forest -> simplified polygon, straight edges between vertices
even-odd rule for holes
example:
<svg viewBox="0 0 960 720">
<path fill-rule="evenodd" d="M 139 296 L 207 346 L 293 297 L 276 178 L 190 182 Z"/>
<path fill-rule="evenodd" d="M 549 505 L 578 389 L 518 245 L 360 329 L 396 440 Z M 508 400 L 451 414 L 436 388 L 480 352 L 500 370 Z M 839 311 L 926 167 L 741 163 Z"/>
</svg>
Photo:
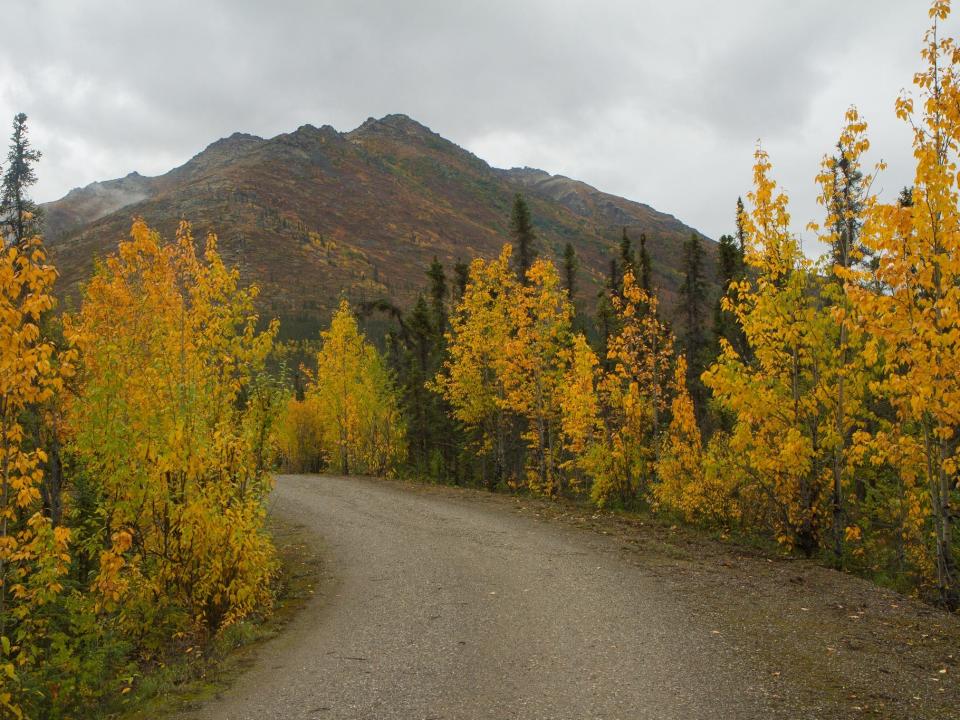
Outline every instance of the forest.
<svg viewBox="0 0 960 720">
<path fill-rule="evenodd" d="M 42 216 L 28 196 L 40 157 L 28 141 L 26 115 L 16 116 L 0 206 L 6 241 L 0 260 L 0 703 L 5 717 L 78 718 L 129 692 L 137 676 L 179 652 L 270 612 L 279 569 L 266 521 L 273 471 L 400 477 L 589 503 L 604 510 L 663 515 L 731 535 L 753 535 L 956 611 L 960 606 L 958 505 L 960 500 L 960 46 L 937 33 L 950 3 L 936 0 L 913 91 L 896 99 L 895 112 L 913 131 L 914 180 L 895 199 L 876 196 L 867 123 L 852 106 L 815 179 L 823 215 L 810 229 L 827 251 L 817 259 L 804 255 L 770 157 L 757 146 L 752 189 L 735 206 L 733 232 L 718 240 L 719 298 L 710 294 L 703 237 L 693 234 L 684 246 L 684 277 L 678 308 L 664 308 L 653 283 L 646 239 L 623 232 L 602 293 L 587 302 L 579 291 L 577 253 L 572 243 L 556 258 L 538 243 L 535 220 L 521 194 L 514 199 L 511 229 L 500 255 L 446 268 L 438 260 L 425 270 L 423 291 L 411 309 L 373 302 L 354 308 L 344 299 L 319 338 L 280 343 L 277 322 L 258 316 L 256 286 L 244 287 L 218 254 L 216 237 L 195 238 L 188 222 L 166 240 L 139 219 L 114 254 L 100 261 L 76 308 L 56 307 L 56 273 L 42 240 Z M 392 327 L 382 341 L 364 336 L 364 321 L 385 314 Z"/>
</svg>

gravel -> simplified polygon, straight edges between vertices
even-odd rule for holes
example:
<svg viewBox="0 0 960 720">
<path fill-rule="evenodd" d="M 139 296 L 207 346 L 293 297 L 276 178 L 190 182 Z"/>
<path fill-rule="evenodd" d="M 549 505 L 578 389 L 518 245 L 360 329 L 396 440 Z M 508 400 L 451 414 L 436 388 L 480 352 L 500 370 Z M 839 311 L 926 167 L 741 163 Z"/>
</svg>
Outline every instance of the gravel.
<svg viewBox="0 0 960 720">
<path fill-rule="evenodd" d="M 261 647 L 252 665 L 223 696 L 180 717 L 200 720 L 497 718 L 551 719 L 842 718 L 853 717 L 960 718 L 955 652 L 960 650 L 959 619 L 864 582 L 805 562 L 768 557 L 684 530 L 594 513 L 574 506 L 379 480 L 317 476 L 281 476 L 271 511 L 323 538 L 324 576 L 316 594 L 281 636 Z"/>
</svg>

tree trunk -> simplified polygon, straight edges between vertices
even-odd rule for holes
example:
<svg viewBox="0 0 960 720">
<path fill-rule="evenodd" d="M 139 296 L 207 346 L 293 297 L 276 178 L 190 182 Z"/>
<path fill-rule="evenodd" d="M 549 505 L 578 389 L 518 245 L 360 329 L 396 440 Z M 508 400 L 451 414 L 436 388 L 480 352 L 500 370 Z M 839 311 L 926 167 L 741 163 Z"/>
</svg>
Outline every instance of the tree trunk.
<svg viewBox="0 0 960 720">
<path fill-rule="evenodd" d="M 937 553 L 939 586 L 941 599 L 947 608 L 953 611 L 960 608 L 960 583 L 958 583 L 958 571 L 952 545 L 953 543 L 952 510 L 950 498 L 955 482 L 944 470 L 946 454 L 943 442 L 938 442 L 939 458 L 937 478 L 939 487 L 938 497 L 934 498 L 937 505 Z"/>
</svg>

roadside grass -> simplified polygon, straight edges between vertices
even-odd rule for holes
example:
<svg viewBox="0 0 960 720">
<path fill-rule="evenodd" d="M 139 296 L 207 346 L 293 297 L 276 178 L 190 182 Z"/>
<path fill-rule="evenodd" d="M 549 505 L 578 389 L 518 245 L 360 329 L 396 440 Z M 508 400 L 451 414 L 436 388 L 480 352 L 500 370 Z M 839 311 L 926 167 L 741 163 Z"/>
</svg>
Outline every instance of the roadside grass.
<svg viewBox="0 0 960 720">
<path fill-rule="evenodd" d="M 133 678 L 131 691 L 116 698 L 102 707 L 94 720 L 150 720 L 174 713 L 193 709 L 206 700 L 215 699 L 247 668 L 253 663 L 258 646 L 279 634 L 312 595 L 319 581 L 321 562 L 316 543 L 303 526 L 286 522 L 271 516 L 268 522 L 268 528 L 276 547 L 281 569 L 277 581 L 274 610 L 269 616 L 253 617 L 230 626 L 202 646 L 172 647 L 166 661 L 149 668 Z"/>
</svg>

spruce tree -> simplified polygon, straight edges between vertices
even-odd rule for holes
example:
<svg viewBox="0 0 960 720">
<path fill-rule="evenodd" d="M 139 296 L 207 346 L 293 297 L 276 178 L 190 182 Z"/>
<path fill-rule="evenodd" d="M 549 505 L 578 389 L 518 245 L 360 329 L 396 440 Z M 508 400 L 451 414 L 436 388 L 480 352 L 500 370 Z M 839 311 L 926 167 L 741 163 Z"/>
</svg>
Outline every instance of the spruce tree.
<svg viewBox="0 0 960 720">
<path fill-rule="evenodd" d="M 604 289 L 598 293 L 597 302 L 596 318 L 598 337 L 596 352 L 601 366 L 604 370 L 611 370 L 612 364 L 608 356 L 610 343 L 616 332 L 616 313 L 612 303 L 610 293 Z"/>
<path fill-rule="evenodd" d="M 725 339 L 744 360 L 748 357 L 748 346 L 745 335 L 733 313 L 723 308 L 723 298 L 729 294 L 731 284 L 742 279 L 745 272 L 744 256 L 746 235 L 743 220 L 744 206 L 740 197 L 736 204 L 736 234 L 720 236 L 718 252 L 718 276 L 721 292 L 714 307 L 713 336 L 714 336 L 713 355 L 719 354 L 721 339 Z"/>
<path fill-rule="evenodd" d="M 568 296 L 572 304 L 574 302 L 576 293 L 576 276 L 578 268 L 578 261 L 575 250 L 571 242 L 567 242 L 564 250 L 563 261 L 563 273 L 564 283 Z"/>
<path fill-rule="evenodd" d="M 652 265 L 650 256 L 646 248 L 647 237 L 645 233 L 641 233 L 640 238 L 640 245 L 637 271 L 636 275 L 641 288 L 648 293 L 652 293 L 651 281 Z"/>
<path fill-rule="evenodd" d="M 606 370 L 611 369 L 612 365 L 608 355 L 608 350 L 612 339 L 620 333 L 620 326 L 612 298 L 622 296 L 623 282 L 620 272 L 620 261 L 616 258 L 612 258 L 609 265 L 609 272 L 605 286 L 597 295 L 596 318 L 598 336 L 597 353 L 601 366 Z"/>
<path fill-rule="evenodd" d="M 718 246 L 718 279 L 721 283 L 721 287 L 725 290 L 733 280 L 739 277 L 742 266 L 740 260 L 740 254 L 734 236 L 727 234 L 720 236 Z"/>
<path fill-rule="evenodd" d="M 435 256 L 427 272 L 430 283 L 430 295 L 433 314 L 433 321 L 436 332 L 441 337 L 447 330 L 447 318 L 446 303 L 448 291 L 445 270 Z"/>
<path fill-rule="evenodd" d="M 40 231 L 40 216 L 38 206 L 28 197 L 28 188 L 36 182 L 35 163 L 41 159 L 41 153 L 31 147 L 28 137 L 27 116 L 22 112 L 14 117 L 10 148 L 8 155 L 8 168 L 3 177 L 2 195 L 0 193 L 0 215 L 3 225 L 3 235 L 12 243 L 19 245 Z"/>
<path fill-rule="evenodd" d="M 610 295 L 619 295 L 622 291 L 622 276 L 620 273 L 620 265 L 618 259 L 610 259 L 609 272 L 607 281 L 607 285 Z"/>
<path fill-rule="evenodd" d="M 684 245 L 684 280 L 680 293 L 683 304 L 684 331 L 683 336 L 683 344 L 687 361 L 688 373 L 687 382 L 698 411 L 702 412 L 707 392 L 699 379 L 706 365 L 707 343 L 704 320 L 707 304 L 706 285 L 703 267 L 703 249 L 701 240 L 698 234 L 692 233 Z"/>
<path fill-rule="evenodd" d="M 408 422 L 408 459 L 419 474 L 429 474 L 430 453 L 436 439 L 433 434 L 437 418 L 435 397 L 426 388 L 426 383 L 437 366 L 435 332 L 431 309 L 421 293 L 405 323 L 405 336 L 401 345 L 397 371 Z"/>
<path fill-rule="evenodd" d="M 913 197 L 913 187 L 905 186 L 899 194 L 897 203 L 902 208 L 914 206 Z"/>
<path fill-rule="evenodd" d="M 856 266 L 869 267 L 871 258 L 869 253 L 860 239 L 866 191 L 863 174 L 856 165 L 851 163 L 849 156 L 842 143 L 837 144 L 837 153 L 830 163 L 831 176 L 830 180 L 831 194 L 828 200 L 830 213 L 834 218 L 834 239 L 831 250 L 831 260 L 835 267 L 849 268 Z"/>
<path fill-rule="evenodd" d="M 740 277 L 741 267 L 739 250 L 734 235 L 724 234 L 719 239 L 718 247 L 717 278 L 720 286 L 721 292 L 714 306 L 713 324 L 714 344 L 714 356 L 719 352 L 721 337 L 732 343 L 737 329 L 737 323 L 733 314 L 723 308 L 723 297 L 727 295 L 731 283 Z"/>
<path fill-rule="evenodd" d="M 703 268 L 703 249 L 701 239 L 696 233 L 692 233 L 684 245 L 684 281 L 680 291 L 684 304 L 685 334 L 688 340 L 687 345 L 688 352 L 695 347 L 699 347 L 698 343 L 702 340 L 704 324 L 703 320 L 706 295 L 706 286 Z"/>
<path fill-rule="evenodd" d="M 469 280 L 469 265 L 463 262 L 458 259 L 453 268 L 454 276 L 455 304 L 458 304 L 463 297 Z"/>
<path fill-rule="evenodd" d="M 736 205 L 736 234 L 737 246 L 740 258 L 741 265 L 743 265 L 745 256 L 746 232 L 744 224 L 744 205 L 741 197 L 738 197 Z"/>
<path fill-rule="evenodd" d="M 522 194 L 516 193 L 514 200 L 511 221 L 511 230 L 514 241 L 514 253 L 518 277 L 524 285 L 527 281 L 526 274 L 532 265 L 536 255 L 535 243 L 536 239 L 529 208 Z"/>
<path fill-rule="evenodd" d="M 636 260 L 631 240 L 627 233 L 627 227 L 622 227 L 622 235 L 620 243 L 620 259 L 622 275 L 624 275 L 629 271 L 636 273 Z"/>
<path fill-rule="evenodd" d="M 445 399 L 427 388 L 427 384 L 441 368 L 447 349 L 445 333 L 449 326 L 448 285 L 442 264 L 435 258 L 426 271 L 429 283 L 426 294 L 420 292 L 413 307 L 406 315 L 399 316 L 390 311 L 399 326 L 389 337 L 390 360 L 396 374 L 407 422 L 408 460 L 417 474 L 442 482 L 459 482 L 461 473 L 459 460 L 464 440 Z M 457 278 L 456 287 L 467 282 L 468 267 L 459 261 L 455 267 Z"/>
</svg>

